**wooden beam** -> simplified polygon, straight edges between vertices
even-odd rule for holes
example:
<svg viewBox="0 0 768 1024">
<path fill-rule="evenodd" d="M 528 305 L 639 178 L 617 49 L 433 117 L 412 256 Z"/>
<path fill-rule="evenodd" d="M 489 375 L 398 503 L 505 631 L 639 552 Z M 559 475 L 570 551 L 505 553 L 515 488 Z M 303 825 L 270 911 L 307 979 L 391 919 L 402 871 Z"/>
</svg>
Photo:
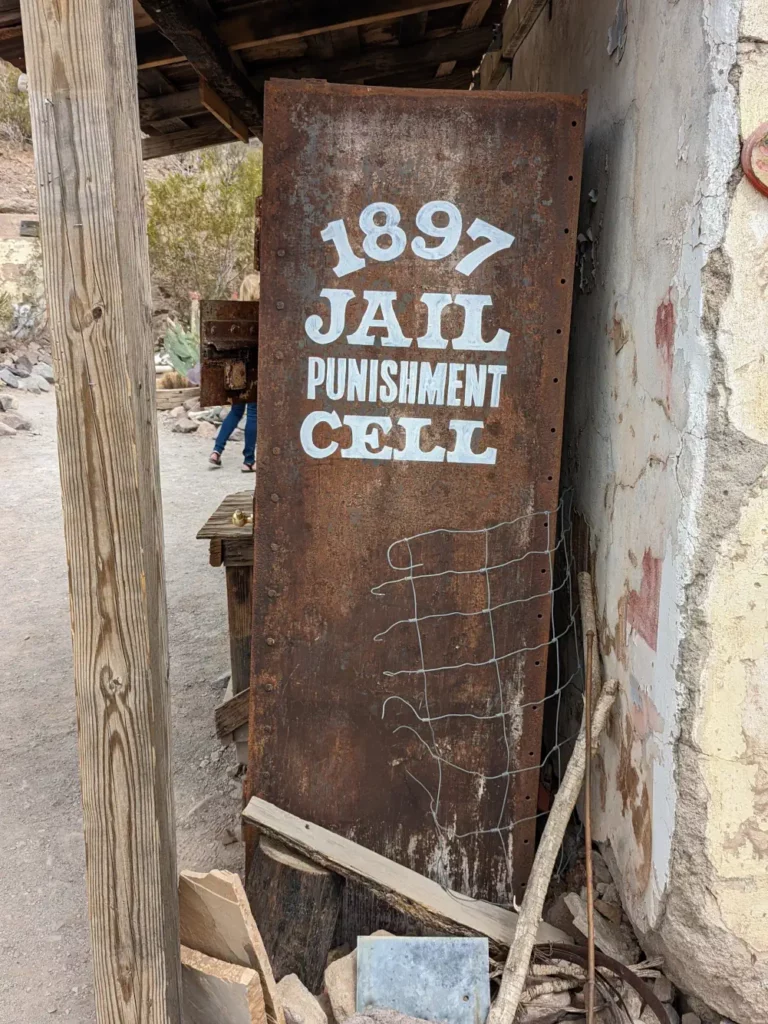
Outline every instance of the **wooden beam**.
<svg viewBox="0 0 768 1024">
<path fill-rule="evenodd" d="M 233 141 L 232 135 L 229 129 L 218 123 L 201 127 L 142 139 L 142 155 L 144 160 L 187 152 L 193 150 L 210 146 L 225 144 Z"/>
<path fill-rule="evenodd" d="M 214 712 L 216 734 L 221 741 L 228 740 L 237 729 L 248 722 L 249 718 L 250 689 L 245 689 L 227 700 L 216 708 Z"/>
<path fill-rule="evenodd" d="M 268 44 L 310 37 L 333 31 L 390 21 L 406 16 L 466 4 L 467 0 L 369 0 L 364 6 L 355 0 L 338 0 L 333 5 L 317 0 L 301 4 L 299 8 L 285 4 L 285 0 L 262 0 L 257 4 L 242 8 L 239 13 L 221 18 L 216 25 L 219 39 L 231 50 L 250 49 L 260 43 Z M 140 68 L 161 66 L 185 61 L 181 42 L 177 47 L 157 33 L 142 33 L 136 38 Z"/>
<path fill-rule="evenodd" d="M 102 1024 L 181 1024 L 181 999 L 174 807 L 169 748 L 170 726 L 167 625 L 151 315 L 152 309 L 137 102 L 133 20 L 131 0 L 68 0 L 22 0 L 46 293 L 56 375 L 57 425 L 65 541 L 68 567 L 89 916 L 97 1020 Z"/>
<path fill-rule="evenodd" d="M 358 55 L 317 62 L 285 62 L 258 69 L 258 79 L 254 77 L 254 82 L 261 83 L 271 77 L 312 78 L 317 77 L 336 82 L 364 81 L 427 65 L 437 65 L 450 58 L 456 61 L 479 57 L 491 42 L 492 28 L 481 27 L 405 47 L 380 47 Z"/>
<path fill-rule="evenodd" d="M 199 85 L 199 92 L 201 100 L 205 108 L 240 141 L 247 143 L 250 135 L 248 128 L 245 124 L 218 95 L 208 84 L 205 80 L 201 79 Z"/>
<path fill-rule="evenodd" d="M 511 59 L 530 31 L 541 13 L 547 6 L 549 0 L 510 0 L 502 22 L 502 56 L 506 61 Z"/>
<path fill-rule="evenodd" d="M 501 907 L 479 900 L 471 900 L 445 889 L 439 884 L 342 836 L 299 818 L 257 797 L 252 797 L 243 812 L 243 818 L 260 832 L 285 844 L 316 863 L 349 879 L 362 884 L 393 907 L 417 919 L 425 927 L 445 934 L 464 935 L 471 934 L 488 936 L 492 952 L 499 954 L 508 948 L 515 931 L 518 915 Z M 544 924 L 539 927 L 538 941 L 563 941 L 563 934 L 559 930 Z"/>
<path fill-rule="evenodd" d="M 462 17 L 461 28 L 466 30 L 480 26 L 487 13 L 492 1 L 493 0 L 473 0 Z M 448 61 L 441 64 L 438 68 L 436 74 L 436 78 L 444 77 L 452 73 L 455 69 L 456 61 Z"/>
<path fill-rule="evenodd" d="M 286 5 L 284 0 L 262 0 L 259 4 L 220 21 L 219 30 L 222 39 L 231 49 L 243 49 L 253 46 L 254 42 L 264 40 L 274 41 L 301 38 L 321 32 L 334 31 L 392 20 L 414 14 L 463 5 L 468 0 L 368 0 L 364 5 L 357 0 L 336 0 L 332 5 L 323 0 L 311 0 L 300 5 Z"/>
<path fill-rule="evenodd" d="M 256 129 L 260 128 L 262 119 L 260 98 L 218 34 L 215 21 L 204 18 L 197 6 L 184 0 L 143 0 L 142 6 L 155 22 L 162 33 L 227 105 L 237 112 L 249 127 Z"/>
<path fill-rule="evenodd" d="M 141 123 L 157 123 L 182 117 L 198 114 L 205 110 L 201 97 L 199 86 L 191 89 L 159 96 L 147 97 L 139 100 L 139 115 Z"/>
</svg>

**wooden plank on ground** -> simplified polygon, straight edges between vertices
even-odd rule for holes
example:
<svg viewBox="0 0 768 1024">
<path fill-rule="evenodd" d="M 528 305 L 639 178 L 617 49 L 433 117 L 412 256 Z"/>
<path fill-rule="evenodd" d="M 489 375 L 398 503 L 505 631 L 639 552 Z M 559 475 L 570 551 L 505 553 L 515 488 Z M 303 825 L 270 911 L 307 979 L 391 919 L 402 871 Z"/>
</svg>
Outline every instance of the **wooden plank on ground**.
<svg viewBox="0 0 768 1024">
<path fill-rule="evenodd" d="M 216 732 L 219 739 L 223 741 L 229 739 L 238 728 L 248 722 L 250 693 L 250 689 L 245 689 L 217 707 L 214 711 Z"/>
<path fill-rule="evenodd" d="M 425 927 L 445 934 L 460 935 L 474 934 L 488 937 L 492 952 L 500 956 L 507 950 L 514 934 L 518 915 L 501 907 L 446 890 L 439 884 L 344 837 L 292 815 L 257 797 L 252 797 L 243 813 L 244 820 L 266 835 L 278 840 L 324 867 L 365 886 L 395 908 L 419 920 Z M 557 929 L 542 923 L 536 941 L 569 941 L 566 935 Z"/>
<path fill-rule="evenodd" d="M 89 922 L 93 959 L 96 1019 L 103 1024 L 180 1024 L 181 1004 L 174 802 L 171 775 L 167 624 L 151 316 L 152 310 L 137 100 L 133 15 L 130 0 L 73 0 L 60 4 L 42 0 L 22 0 L 46 296 L 56 377 L 58 447 L 69 585 Z"/>
<path fill-rule="evenodd" d="M 238 876 L 229 872 L 215 870 L 207 873 L 182 871 L 179 878 L 179 901 L 180 935 L 182 944 L 216 959 L 254 969 L 261 979 L 267 1015 L 277 1024 L 285 1024 L 272 970 L 262 939 L 252 915 L 244 889 Z"/>
<path fill-rule="evenodd" d="M 261 983 L 258 973 L 253 969 L 215 959 L 182 945 L 181 950 L 183 1006 L 185 1024 L 266 1024 L 267 1019 Z"/>
</svg>

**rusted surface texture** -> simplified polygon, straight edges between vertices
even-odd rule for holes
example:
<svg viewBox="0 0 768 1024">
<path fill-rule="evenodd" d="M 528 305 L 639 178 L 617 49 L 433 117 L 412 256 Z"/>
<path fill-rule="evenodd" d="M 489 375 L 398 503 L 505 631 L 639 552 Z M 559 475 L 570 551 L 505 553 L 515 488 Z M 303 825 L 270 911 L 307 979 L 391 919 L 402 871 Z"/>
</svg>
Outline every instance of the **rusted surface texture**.
<svg viewBox="0 0 768 1024">
<path fill-rule="evenodd" d="M 528 874 L 534 843 L 534 820 L 508 827 L 536 813 L 542 705 L 519 708 L 543 698 L 550 615 L 550 561 L 557 490 L 585 101 L 571 97 L 402 90 L 274 82 L 266 90 L 263 221 L 261 247 L 262 287 L 258 448 L 250 773 L 252 792 L 473 896 L 506 903 Z M 395 259 L 379 229 L 359 226 L 361 211 L 377 201 L 396 206 L 405 243 Z M 428 222 L 421 208 L 433 201 L 452 203 L 462 219 L 455 248 L 442 259 L 422 255 L 444 242 L 448 212 Z M 488 240 L 478 221 L 515 237 L 466 275 L 455 269 Z M 400 377 L 409 372 L 420 383 L 423 363 L 455 380 L 433 403 Z M 363 359 L 379 363 L 376 388 L 341 389 L 338 366 L 360 373 Z M 349 242 L 348 273 L 337 277 L 338 247 L 320 237 L 332 222 L 344 221 Z M 325 289 L 348 289 L 344 325 L 334 341 Z M 482 347 L 466 347 L 473 298 L 489 297 L 479 313 Z M 373 315 L 371 292 L 390 293 L 397 326 L 378 327 L 387 302 Z M 443 315 L 429 326 L 427 295 L 444 295 Z M 381 390 L 385 361 L 402 390 Z M 465 447 L 460 443 L 461 420 L 479 424 Z M 354 416 L 380 417 L 383 423 L 362 428 Z M 472 385 L 482 376 L 487 385 L 481 395 Z M 373 340 L 364 339 L 366 310 Z"/>
<path fill-rule="evenodd" d="M 203 300 L 201 304 L 201 401 L 202 407 L 255 401 L 257 389 L 258 319 L 259 303 L 233 300 L 223 301 Z"/>
</svg>

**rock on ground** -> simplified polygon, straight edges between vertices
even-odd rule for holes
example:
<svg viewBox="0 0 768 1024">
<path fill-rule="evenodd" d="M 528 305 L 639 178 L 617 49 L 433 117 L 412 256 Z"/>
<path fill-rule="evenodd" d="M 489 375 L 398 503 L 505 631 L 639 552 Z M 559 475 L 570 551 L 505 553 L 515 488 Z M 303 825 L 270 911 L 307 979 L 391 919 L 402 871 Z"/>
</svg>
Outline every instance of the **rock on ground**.
<svg viewBox="0 0 768 1024">
<path fill-rule="evenodd" d="M 17 430 L 1 421 L 0 422 L 0 437 L 13 437 L 17 435 Z"/>
<path fill-rule="evenodd" d="M 0 392 L 0 411 L 4 412 L 8 412 L 15 408 L 16 402 L 10 394 Z"/>
<path fill-rule="evenodd" d="M 53 384 L 55 379 L 52 366 L 43 362 L 38 362 L 32 368 L 32 373 L 36 374 L 44 378 L 49 383 Z"/>
<path fill-rule="evenodd" d="M 642 953 L 629 926 L 618 926 L 597 914 L 594 916 L 595 936 L 595 945 L 599 950 L 626 965 L 637 963 Z M 587 916 L 585 901 L 577 893 L 569 893 L 564 898 L 565 907 L 573 914 L 573 924 L 583 935 L 587 936 Z"/>
<path fill-rule="evenodd" d="M 16 374 L 7 366 L 3 366 L 0 370 L 0 378 L 6 385 L 17 389 L 22 387 L 22 378 Z"/>
<path fill-rule="evenodd" d="M 327 1017 L 316 997 L 306 988 L 297 975 L 289 974 L 281 979 L 277 984 L 277 992 L 285 1014 L 287 1024 L 327 1024 Z"/>
<path fill-rule="evenodd" d="M 208 421 L 203 421 L 198 424 L 197 436 L 206 439 L 211 440 L 215 439 L 218 433 L 219 427 Z"/>
<path fill-rule="evenodd" d="M 10 412 L 0 413 L 0 422 L 1 422 L 17 431 L 20 430 L 31 430 L 31 425 L 30 421 L 16 413 Z"/>
<path fill-rule="evenodd" d="M 177 418 L 171 430 L 176 433 L 182 433 L 187 434 L 192 433 L 198 430 L 198 424 L 184 415 L 184 416 Z"/>
</svg>

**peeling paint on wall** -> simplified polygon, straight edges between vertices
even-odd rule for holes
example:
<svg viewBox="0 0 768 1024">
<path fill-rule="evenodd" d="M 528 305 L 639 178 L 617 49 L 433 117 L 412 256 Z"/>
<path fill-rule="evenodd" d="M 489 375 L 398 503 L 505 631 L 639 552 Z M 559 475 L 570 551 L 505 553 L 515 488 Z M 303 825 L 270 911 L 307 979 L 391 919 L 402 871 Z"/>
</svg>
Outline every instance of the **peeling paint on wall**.
<svg viewBox="0 0 768 1024">
<path fill-rule="evenodd" d="M 643 554 L 641 583 L 639 590 L 630 591 L 627 604 L 627 622 L 645 641 L 652 650 L 656 652 L 658 635 L 660 590 L 661 586 L 662 560 L 653 556 L 649 548 Z"/>
</svg>

